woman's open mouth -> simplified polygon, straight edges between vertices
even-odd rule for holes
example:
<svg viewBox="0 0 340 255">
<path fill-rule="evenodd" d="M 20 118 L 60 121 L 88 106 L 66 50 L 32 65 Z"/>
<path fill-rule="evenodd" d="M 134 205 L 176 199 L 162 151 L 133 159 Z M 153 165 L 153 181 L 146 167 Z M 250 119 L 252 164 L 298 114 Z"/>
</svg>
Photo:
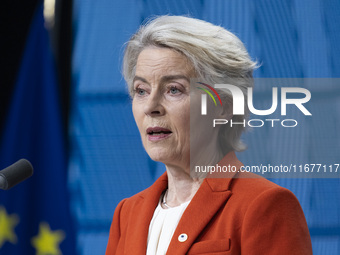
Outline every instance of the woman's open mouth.
<svg viewBox="0 0 340 255">
<path fill-rule="evenodd" d="M 148 140 L 151 141 L 157 141 L 168 138 L 172 133 L 172 131 L 168 129 L 160 127 L 150 127 L 145 131 L 147 132 Z"/>
</svg>

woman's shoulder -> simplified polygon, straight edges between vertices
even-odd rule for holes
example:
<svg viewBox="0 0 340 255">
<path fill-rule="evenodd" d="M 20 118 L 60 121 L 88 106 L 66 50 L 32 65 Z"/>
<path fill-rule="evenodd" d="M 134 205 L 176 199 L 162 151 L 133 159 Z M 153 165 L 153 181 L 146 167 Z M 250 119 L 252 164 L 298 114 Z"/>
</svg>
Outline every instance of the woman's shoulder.
<svg viewBox="0 0 340 255">
<path fill-rule="evenodd" d="M 283 200 L 299 206 L 299 202 L 293 193 L 289 190 L 285 188 L 280 186 L 273 182 L 258 175 L 251 173 L 243 172 L 239 172 L 231 178 L 212 178 L 206 179 L 212 191 L 230 191 L 231 195 L 228 204 L 232 204 L 234 208 L 237 208 L 242 211 L 246 211 L 250 205 L 261 204 L 274 203 L 276 206 L 278 200 Z"/>
<path fill-rule="evenodd" d="M 301 207 L 299 202 L 295 195 L 289 190 L 276 184 L 275 183 L 260 176 L 250 173 L 242 173 L 231 181 L 230 190 L 232 194 L 228 203 L 231 207 L 236 209 L 237 212 L 244 215 L 252 211 L 255 213 L 265 209 L 266 212 L 274 212 L 278 215 L 284 212 L 288 215 L 297 213 L 303 215 Z"/>
<path fill-rule="evenodd" d="M 157 202 L 162 192 L 166 189 L 167 185 L 167 176 L 165 173 L 159 177 L 152 185 L 145 189 L 130 197 L 124 199 L 118 204 L 117 208 L 124 208 L 124 210 L 128 211 L 146 199 L 150 200 L 151 198 L 152 202 L 155 200 L 157 204 Z"/>
<path fill-rule="evenodd" d="M 129 211 L 137 204 L 144 199 L 144 198 L 148 192 L 151 187 L 148 188 L 130 197 L 122 199 L 117 206 L 116 209 L 123 211 L 123 214 L 125 210 L 127 212 Z"/>
<path fill-rule="evenodd" d="M 245 172 L 241 172 L 234 177 L 231 186 L 234 190 L 235 189 L 245 186 L 247 186 L 247 189 L 250 190 L 258 191 L 263 190 L 263 191 L 269 189 L 282 188 L 282 187 L 271 181 L 259 175 L 252 173 Z"/>
<path fill-rule="evenodd" d="M 249 197 L 249 199 L 253 199 L 262 195 L 266 193 L 276 195 L 282 194 L 286 196 L 290 196 L 295 197 L 295 195 L 289 190 L 261 176 L 251 173 L 241 173 L 233 179 L 231 183 L 230 188 L 234 195 L 239 196 L 237 195 Z"/>
</svg>

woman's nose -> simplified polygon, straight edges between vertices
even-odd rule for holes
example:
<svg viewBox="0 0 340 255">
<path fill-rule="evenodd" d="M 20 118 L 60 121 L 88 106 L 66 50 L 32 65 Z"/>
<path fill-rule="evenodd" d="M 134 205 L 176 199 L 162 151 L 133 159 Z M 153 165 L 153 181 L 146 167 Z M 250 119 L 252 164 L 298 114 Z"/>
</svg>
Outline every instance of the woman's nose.
<svg viewBox="0 0 340 255">
<path fill-rule="evenodd" d="M 156 116 L 160 116 L 164 115 L 165 110 L 162 103 L 162 97 L 156 93 L 152 94 L 152 92 L 149 97 L 144 106 L 144 110 L 145 114 L 151 116 L 155 117 Z"/>
</svg>

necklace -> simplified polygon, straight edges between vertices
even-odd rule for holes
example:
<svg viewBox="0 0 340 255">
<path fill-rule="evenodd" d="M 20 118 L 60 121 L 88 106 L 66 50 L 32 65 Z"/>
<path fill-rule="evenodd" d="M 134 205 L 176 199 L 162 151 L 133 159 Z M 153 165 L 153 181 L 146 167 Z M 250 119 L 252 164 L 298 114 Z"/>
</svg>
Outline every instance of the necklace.
<svg viewBox="0 0 340 255">
<path fill-rule="evenodd" d="M 167 189 L 164 194 L 163 197 L 162 204 L 167 208 L 173 208 L 166 203 L 166 198 L 168 193 L 168 189 Z"/>
</svg>

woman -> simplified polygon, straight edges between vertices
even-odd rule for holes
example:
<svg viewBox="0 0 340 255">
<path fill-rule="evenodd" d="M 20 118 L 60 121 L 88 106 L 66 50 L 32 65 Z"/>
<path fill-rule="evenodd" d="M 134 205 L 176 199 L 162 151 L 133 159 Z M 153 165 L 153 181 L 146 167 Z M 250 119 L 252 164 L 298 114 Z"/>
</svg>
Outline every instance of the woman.
<svg viewBox="0 0 340 255">
<path fill-rule="evenodd" d="M 132 100 L 133 113 L 146 151 L 153 160 L 163 162 L 167 170 L 152 186 L 136 195 L 120 202 L 115 211 L 111 228 L 106 254 L 292 254 L 312 254 L 311 242 L 306 222 L 301 208 L 295 196 L 289 191 L 263 178 L 252 178 L 254 175 L 243 173 L 232 173 L 224 178 L 213 178 L 190 174 L 191 168 L 196 164 L 208 164 L 230 165 L 239 169 L 242 165 L 236 157 L 234 151 L 245 149 L 239 138 L 244 126 L 238 125 L 231 128 L 226 125 L 211 129 L 211 118 L 222 118 L 237 121 L 246 117 L 231 114 L 232 99 L 228 91 L 218 90 L 222 103 L 218 108 L 208 107 L 207 119 L 189 110 L 199 108 L 202 84 L 197 84 L 196 79 L 206 84 L 219 84 L 228 81 L 237 86 L 246 94 L 247 88 L 253 84 L 252 73 L 256 65 L 250 58 L 241 41 L 233 34 L 222 28 L 200 20 L 178 16 L 161 16 L 141 27 L 128 43 L 124 58 L 124 76 L 127 82 Z M 210 128 L 209 140 L 199 134 Z"/>
</svg>

